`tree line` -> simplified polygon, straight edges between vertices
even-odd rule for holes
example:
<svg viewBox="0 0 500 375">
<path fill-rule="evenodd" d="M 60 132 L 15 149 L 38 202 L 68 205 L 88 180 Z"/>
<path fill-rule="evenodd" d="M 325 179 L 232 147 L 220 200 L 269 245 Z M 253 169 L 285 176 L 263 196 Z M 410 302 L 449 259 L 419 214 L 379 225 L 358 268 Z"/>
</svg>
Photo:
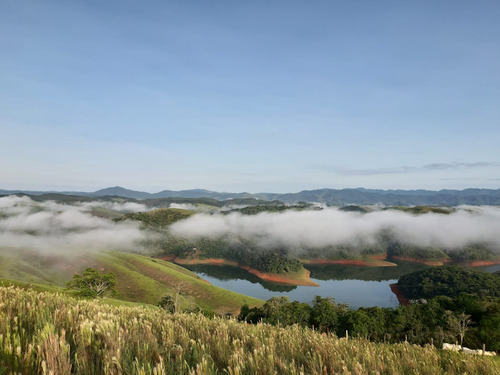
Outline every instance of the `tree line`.
<svg viewBox="0 0 500 375">
<path fill-rule="evenodd" d="M 273 297 L 261 307 L 242 306 L 238 319 L 250 323 L 268 323 L 274 325 L 287 326 L 295 324 L 342 337 L 347 336 L 365 338 L 375 342 L 388 342 L 392 343 L 406 341 L 414 344 L 423 345 L 431 343 L 439 347 L 445 342 L 457 342 L 472 348 L 481 348 L 484 342 L 489 350 L 500 351 L 500 298 L 479 296 L 463 293 L 455 297 L 440 296 L 427 300 L 415 300 L 407 306 L 400 306 L 396 308 L 362 307 L 356 310 L 350 309 L 347 304 L 339 304 L 332 298 L 315 297 L 311 305 L 295 301 L 291 302 L 288 297 Z"/>
</svg>

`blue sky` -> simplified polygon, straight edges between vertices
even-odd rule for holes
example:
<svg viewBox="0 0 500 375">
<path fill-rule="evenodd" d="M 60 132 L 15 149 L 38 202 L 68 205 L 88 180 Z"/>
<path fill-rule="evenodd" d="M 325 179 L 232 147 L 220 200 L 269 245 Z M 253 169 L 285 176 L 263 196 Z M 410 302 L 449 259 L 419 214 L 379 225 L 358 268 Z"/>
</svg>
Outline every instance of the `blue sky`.
<svg viewBox="0 0 500 375">
<path fill-rule="evenodd" d="M 0 1 L 0 189 L 94 190 L 113 185 L 154 192 L 165 189 L 203 188 L 222 191 L 287 192 L 326 187 L 335 188 L 358 187 L 390 189 L 500 188 L 500 1 L 271 1 Z"/>
</svg>

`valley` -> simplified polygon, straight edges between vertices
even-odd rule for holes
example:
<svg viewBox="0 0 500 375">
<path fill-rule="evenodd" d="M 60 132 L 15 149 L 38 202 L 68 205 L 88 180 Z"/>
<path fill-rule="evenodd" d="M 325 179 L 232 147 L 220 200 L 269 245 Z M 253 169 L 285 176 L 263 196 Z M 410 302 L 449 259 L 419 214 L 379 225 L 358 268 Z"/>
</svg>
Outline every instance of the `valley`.
<svg viewBox="0 0 500 375">
<path fill-rule="evenodd" d="M 446 228 L 452 225 L 476 225 L 485 223 L 483 217 L 490 215 L 486 228 L 495 226 L 495 207 L 441 207 L 423 206 L 405 207 L 355 206 L 331 207 L 310 203 L 286 204 L 282 202 L 241 198 L 221 201 L 211 198 L 160 198 L 141 200 L 123 197 L 106 197 L 96 198 L 51 194 L 32 196 L 10 196 L 2 198 L 5 202 L 0 221 L 4 232 L 0 250 L 3 265 L 0 270 L 0 278 L 61 288 L 73 275 L 88 267 L 117 274 L 119 300 L 156 304 L 163 295 L 179 295 L 186 310 L 197 308 L 218 313 L 236 313 L 243 303 L 257 306 L 274 291 L 295 290 L 290 297 L 309 303 L 315 294 L 336 297 L 355 306 L 396 306 L 389 286 L 402 276 L 423 267 L 454 263 L 481 266 L 500 264 L 495 231 L 480 241 L 470 228 L 450 241 Z M 430 233 L 435 237 L 434 244 L 424 237 L 430 223 L 441 223 L 445 231 Z M 369 294 L 375 285 L 383 288 L 386 297 L 375 299 Z M 355 302 L 341 297 L 341 290 L 350 290 L 360 298 Z M 233 291 L 222 292 L 201 279 L 204 275 L 214 284 Z M 231 268 L 235 269 L 230 284 L 224 279 Z M 254 299 L 233 295 L 234 291 L 252 295 Z M 241 285 L 249 280 L 256 280 L 253 287 Z M 185 269 L 202 270 L 196 275 Z M 341 280 L 351 283 L 336 287 Z"/>
<path fill-rule="evenodd" d="M 36 326 L 45 325 L 39 329 L 24 329 L 22 340 L 37 340 L 47 347 L 46 337 L 62 353 L 71 347 L 70 357 L 57 356 L 58 360 L 45 365 L 62 372 L 68 365 L 84 374 L 99 371 L 110 363 L 127 369 L 137 360 L 179 373 L 189 373 L 197 369 L 203 373 L 220 373 L 233 365 L 259 372 L 263 365 L 283 368 L 286 373 L 293 373 L 295 366 L 317 372 L 314 362 L 294 352 L 291 357 L 281 357 L 282 347 L 271 344 L 279 337 L 288 348 L 305 340 L 325 340 L 321 345 L 347 345 L 354 351 L 372 344 L 370 351 L 392 357 L 407 340 L 418 357 L 420 349 L 430 351 L 421 355 L 449 356 L 443 352 L 427 345 L 430 341 L 436 347 L 457 337 L 455 326 L 461 310 L 470 325 L 464 343 L 470 347 L 499 350 L 496 333 L 498 298 L 494 293 L 498 288 L 500 263 L 496 230 L 500 215 L 495 207 L 373 207 L 357 206 L 331 207 L 310 203 L 290 204 L 247 200 L 216 202 L 205 199 L 159 199 L 149 202 L 119 197 L 88 198 L 52 196 L 48 198 L 20 196 L 0 197 L 0 295 L 11 300 L 0 305 L 0 311 L 15 304 L 23 312 L 23 299 L 43 301 L 48 310 L 36 317 Z M 93 270 L 96 275 L 112 275 L 116 283 L 113 294 L 88 302 L 89 297 L 76 300 L 68 282 L 85 270 Z M 148 353 L 140 354 L 117 336 L 113 344 L 100 335 L 101 329 L 113 335 L 111 325 L 133 333 L 136 321 L 151 327 L 149 344 L 160 360 L 148 360 Z M 250 362 L 229 359 L 237 350 L 237 344 L 224 344 L 230 337 L 243 341 L 267 334 L 271 335 L 261 343 L 252 340 L 252 345 L 275 351 L 276 363 L 266 353 L 253 368 Z M 28 347 L 21 348 L 25 360 L 21 361 L 6 346 L 0 359 L 10 369 L 40 372 L 39 361 L 50 361 L 46 351 L 30 352 Z M 457 288 L 447 297 L 440 295 L 445 278 L 477 275 L 452 264 L 474 264 L 490 273 L 477 271 L 478 283 L 470 291 L 456 281 Z M 101 357 L 78 340 L 86 333 L 114 350 L 103 352 L 116 357 L 113 361 Z M 93 319 L 94 328 L 85 328 L 88 320 L 73 323 L 60 317 L 83 309 L 100 315 Z M 463 370 L 481 367 L 495 370 L 499 361 L 486 359 L 461 362 Z M 315 349 L 332 373 L 340 365 L 325 352 Z M 364 361 L 364 368 L 379 372 L 380 366 Z M 433 369 L 451 369 L 442 362 L 432 364 Z M 44 320 L 52 314 L 58 318 L 53 326 Z M 69 333 L 65 336 L 56 336 L 59 329 Z M 173 354 L 182 349 L 190 354 Z M 423 273 L 437 271 L 430 277 Z"/>
</svg>

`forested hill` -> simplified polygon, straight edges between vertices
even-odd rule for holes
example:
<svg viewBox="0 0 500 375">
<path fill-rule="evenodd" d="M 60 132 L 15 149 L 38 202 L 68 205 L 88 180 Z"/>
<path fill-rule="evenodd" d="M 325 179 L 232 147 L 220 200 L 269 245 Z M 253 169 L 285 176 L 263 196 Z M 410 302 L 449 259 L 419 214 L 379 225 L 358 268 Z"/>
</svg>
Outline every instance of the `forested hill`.
<svg viewBox="0 0 500 375">
<path fill-rule="evenodd" d="M 58 192 L 64 194 L 91 197 L 114 196 L 140 200 L 147 199 L 176 198 L 209 198 L 219 200 L 247 199 L 251 198 L 265 200 L 276 200 L 287 203 L 310 202 L 316 202 L 334 205 L 359 204 L 364 205 L 377 203 L 394 206 L 401 205 L 405 206 L 412 205 L 458 205 L 462 204 L 479 205 L 500 205 L 500 190 L 486 189 L 444 190 L 437 191 L 421 190 L 379 190 L 359 188 L 353 189 L 329 189 L 307 190 L 296 193 L 263 193 L 253 194 L 245 192 L 241 193 L 217 192 L 200 189 L 185 190 L 179 191 L 166 190 L 156 193 L 152 193 L 131 190 L 116 186 L 92 192 Z M 4 195 L 22 193 L 36 195 L 47 193 L 40 191 L 0 190 L 0 195 Z"/>
<path fill-rule="evenodd" d="M 450 297 L 465 293 L 482 296 L 500 297 L 500 273 L 490 273 L 467 267 L 452 265 L 426 269 L 402 276 L 399 280 L 398 284 L 405 296 L 411 299 L 426 298 L 431 298 L 444 295 Z"/>
<path fill-rule="evenodd" d="M 339 190 L 331 189 L 307 190 L 296 193 L 268 195 L 268 198 L 276 199 L 287 203 L 303 201 L 304 202 L 319 202 L 333 205 L 356 204 L 366 205 L 379 203 L 392 206 L 405 205 L 458 205 L 462 204 L 481 205 L 493 205 L 500 204 L 500 190 L 482 189 L 448 190 L 433 191 L 425 190 L 374 190 L 359 188 L 355 189 L 343 189 Z"/>
</svg>

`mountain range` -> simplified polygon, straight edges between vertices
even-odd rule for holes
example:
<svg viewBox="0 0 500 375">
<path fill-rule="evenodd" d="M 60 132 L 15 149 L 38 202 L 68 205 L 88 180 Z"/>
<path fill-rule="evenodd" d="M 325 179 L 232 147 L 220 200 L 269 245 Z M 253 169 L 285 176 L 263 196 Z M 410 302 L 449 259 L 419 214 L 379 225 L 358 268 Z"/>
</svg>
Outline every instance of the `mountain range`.
<svg viewBox="0 0 500 375">
<path fill-rule="evenodd" d="M 241 193 L 218 192 L 201 189 L 181 190 L 182 191 L 165 190 L 155 193 L 132 190 L 117 186 L 103 189 L 92 192 L 82 192 L 72 191 L 60 192 L 48 191 L 0 190 L 0 195 L 20 194 L 39 195 L 50 193 L 87 197 L 117 196 L 135 200 L 169 198 L 210 198 L 220 200 L 251 198 L 267 200 L 278 200 L 286 203 L 309 202 L 315 202 L 333 205 L 359 204 L 363 205 L 372 204 L 397 205 L 457 205 L 461 204 L 480 205 L 500 205 L 500 189 L 475 189 L 430 191 L 432 190 L 384 190 L 359 188 L 339 189 L 326 189 L 306 190 L 295 193 L 260 193 L 254 194 L 245 192 Z"/>
</svg>

